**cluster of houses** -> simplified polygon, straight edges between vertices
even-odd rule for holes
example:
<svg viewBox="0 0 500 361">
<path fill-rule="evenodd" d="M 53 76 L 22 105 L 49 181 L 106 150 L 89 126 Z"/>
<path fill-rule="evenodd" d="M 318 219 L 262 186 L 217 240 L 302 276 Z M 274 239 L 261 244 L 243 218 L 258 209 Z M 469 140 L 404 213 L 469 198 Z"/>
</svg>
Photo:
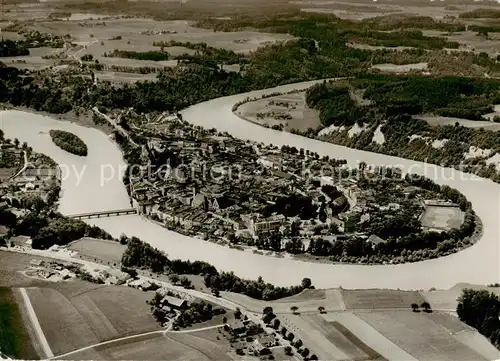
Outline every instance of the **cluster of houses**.
<svg viewBox="0 0 500 361">
<path fill-rule="evenodd" d="M 129 192 L 133 203 L 140 213 L 176 231 L 205 239 L 226 242 L 235 239 L 256 239 L 262 234 L 278 232 L 286 235 L 294 223 L 298 224 L 299 232 L 302 237 L 327 236 L 333 228 L 336 234 L 347 234 L 356 232 L 356 224 L 370 221 L 370 211 L 395 210 L 402 205 L 397 203 L 377 207 L 378 193 L 373 189 L 359 187 L 357 177 L 343 177 L 344 172 L 350 173 L 344 162 L 326 157 L 320 158 L 318 154 L 289 147 L 280 148 L 237 139 L 227 134 L 191 125 L 175 117 L 160 117 L 155 121 L 133 120 L 136 131 L 148 140 L 142 147 L 140 159 L 140 170 L 129 176 Z M 304 208 L 304 204 L 312 210 L 306 215 L 293 213 L 289 208 Z M 369 174 L 376 179 L 384 169 L 363 169 L 363 174 Z M 401 172 L 396 168 L 390 172 L 393 178 L 402 181 Z M 318 234 L 318 227 L 323 230 Z"/>
<path fill-rule="evenodd" d="M 66 268 L 64 264 L 53 263 L 49 263 L 44 261 L 40 259 L 33 259 L 29 261 L 29 268 L 26 272 L 26 275 L 33 278 L 38 278 L 44 280 L 52 281 L 56 282 L 74 279 L 78 276 L 71 270 Z"/>
<path fill-rule="evenodd" d="M 3 143 L 1 150 L 1 165 L 3 166 L 0 170 L 0 197 L 13 205 L 19 204 L 22 205 L 24 199 L 37 197 L 47 201 L 51 191 L 60 187 L 60 181 L 61 177 L 60 170 L 54 162 L 45 156 L 33 153 L 28 149 L 22 149 L 15 145 L 8 143 Z"/>
<path fill-rule="evenodd" d="M 256 335 L 254 330 L 258 330 L 258 326 L 253 322 L 247 319 L 246 320 L 236 319 L 228 324 L 227 328 L 236 339 L 239 339 L 233 347 L 237 350 L 241 350 L 246 349 L 257 356 L 265 354 L 265 351 L 270 348 L 278 345 L 278 341 L 274 335 L 265 332 L 261 332 Z M 247 336 L 251 336 L 249 343 L 247 340 Z"/>
</svg>

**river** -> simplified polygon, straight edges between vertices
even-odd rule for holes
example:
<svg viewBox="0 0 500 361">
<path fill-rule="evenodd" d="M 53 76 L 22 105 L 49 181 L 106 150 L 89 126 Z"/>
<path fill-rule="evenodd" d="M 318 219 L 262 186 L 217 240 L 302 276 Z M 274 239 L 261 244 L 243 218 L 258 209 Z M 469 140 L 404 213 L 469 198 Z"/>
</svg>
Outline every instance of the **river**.
<svg viewBox="0 0 500 361">
<path fill-rule="evenodd" d="M 310 277 L 316 287 L 428 289 L 432 287 L 447 288 L 461 282 L 480 284 L 500 282 L 499 248 L 500 222 L 500 186 L 488 180 L 462 173 L 455 170 L 389 156 L 352 149 L 265 128 L 243 120 L 232 113 L 232 105 L 242 99 L 272 92 L 303 88 L 312 83 L 301 83 L 213 100 L 195 105 L 182 112 L 183 118 L 191 123 L 228 132 L 237 137 L 273 144 L 280 146 L 285 144 L 303 148 L 339 159 L 346 159 L 351 166 L 363 161 L 369 164 L 386 165 L 399 165 L 406 171 L 426 175 L 441 184 L 447 184 L 461 191 L 473 204 L 474 209 L 483 222 L 484 230 L 483 236 L 477 244 L 462 251 L 443 258 L 408 264 L 367 266 L 363 265 L 338 265 L 302 262 L 290 259 L 268 257 L 247 252 L 243 252 L 177 234 L 154 224 L 136 215 L 93 219 L 88 222 L 99 226 L 115 236 L 125 233 L 129 236 L 136 236 L 167 253 L 172 258 L 176 258 L 207 261 L 221 270 L 233 271 L 240 277 L 255 279 L 259 276 L 274 284 L 283 286 L 298 283 L 304 277 Z M 15 111 L 2 111 L 0 115 L 0 125 L 6 136 L 28 142 L 36 152 L 47 154 L 60 164 L 64 170 L 69 170 L 62 182 L 63 192 L 60 203 L 60 211 L 64 214 L 70 214 L 129 207 L 129 200 L 121 179 L 124 169 L 124 161 L 118 148 L 103 132 L 35 114 Z M 82 138 L 88 146 L 88 156 L 83 158 L 66 153 L 52 143 L 48 131 L 55 128 L 70 131 Z"/>
</svg>

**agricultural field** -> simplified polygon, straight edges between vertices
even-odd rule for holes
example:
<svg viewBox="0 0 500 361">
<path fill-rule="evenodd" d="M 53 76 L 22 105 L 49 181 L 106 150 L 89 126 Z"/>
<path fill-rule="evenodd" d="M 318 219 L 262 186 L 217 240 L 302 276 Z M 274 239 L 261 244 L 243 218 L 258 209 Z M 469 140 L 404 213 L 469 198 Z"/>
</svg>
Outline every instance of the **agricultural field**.
<svg viewBox="0 0 500 361">
<path fill-rule="evenodd" d="M 109 71 L 111 72 L 100 71 L 102 72 L 95 72 L 94 74 L 99 81 L 109 81 L 115 83 L 133 83 L 139 81 L 152 81 L 156 80 L 156 74 L 152 73 L 146 74 L 141 74 L 121 72 L 115 72 Z"/>
<path fill-rule="evenodd" d="M 449 207 L 431 206 L 427 206 L 422 216 L 421 220 L 422 226 L 427 228 L 434 229 L 438 229 L 447 231 L 453 229 L 459 229 L 463 222 L 464 218 L 464 213 L 457 207 Z"/>
<path fill-rule="evenodd" d="M 103 263 L 120 264 L 121 262 L 122 255 L 126 248 L 126 246 L 116 242 L 90 238 L 83 238 L 72 243 L 68 247 L 70 250 L 78 252 L 78 256 L 89 259 L 96 259 Z"/>
<path fill-rule="evenodd" d="M 245 103 L 239 106 L 235 113 L 240 116 L 252 122 L 262 125 L 266 125 L 270 127 L 277 126 L 282 126 L 284 130 L 289 131 L 295 129 L 302 131 L 306 131 L 310 128 L 315 129 L 321 125 L 317 110 L 311 109 L 307 107 L 305 99 L 305 92 L 285 94 Z"/>
<path fill-rule="evenodd" d="M 38 359 L 39 357 L 32 342 L 29 331 L 24 322 L 22 316 L 22 309 L 20 306 L 20 297 L 15 294 L 16 290 L 12 288 L 0 287 L 0 351 L 5 354 L 12 357 L 22 359 Z"/>
<path fill-rule="evenodd" d="M 159 327 L 151 315 L 146 301 L 151 298 L 151 294 L 126 287 L 95 285 L 77 281 L 75 282 L 55 285 L 54 288 L 30 288 L 26 289 L 42 329 L 54 354 L 63 354 L 93 344 L 126 336 L 157 330 Z"/>
<path fill-rule="evenodd" d="M 293 1 L 293 3 L 300 5 L 303 11 L 326 13 L 332 13 L 339 17 L 354 20 L 358 20 L 380 16 L 406 14 L 431 17 L 440 20 L 448 16 L 453 16 L 457 17 L 461 13 L 479 8 L 499 8 L 494 2 L 478 2 L 468 2 L 457 0 L 448 0 L 445 2 L 433 2 L 426 0 L 420 0 L 409 2 L 403 0 L 386 2 L 382 3 L 378 2 L 368 2 L 360 0 L 351 1 L 339 0 L 328 0 L 330 1 L 316 0 L 311 1 L 305 0 Z"/>
<path fill-rule="evenodd" d="M 460 325 L 447 318 L 454 317 L 446 314 L 437 315 L 428 315 L 423 312 L 415 312 L 404 310 L 399 311 L 369 311 L 357 312 L 356 315 L 374 328 L 392 342 L 404 350 L 417 359 L 422 360 L 450 360 L 457 361 L 484 360 L 488 359 L 479 353 L 480 347 L 476 347 L 472 348 L 467 346 L 454 337 L 454 333 L 466 330 L 468 326 L 463 326 L 464 330 L 460 330 Z"/>
<path fill-rule="evenodd" d="M 320 359 L 337 360 L 384 360 L 385 358 L 369 346 L 343 324 L 337 320 L 337 312 L 323 314 L 317 313 L 303 313 L 295 315 L 279 315 L 279 318 L 288 331 L 293 333 L 295 337 L 301 339 L 306 347 Z"/>
<path fill-rule="evenodd" d="M 63 355 L 60 359 L 71 360 L 137 360 L 141 359 L 154 360 L 174 360 L 199 361 L 231 360 L 225 349 L 214 342 L 213 342 L 197 335 L 203 332 L 187 333 L 167 333 L 160 332 L 147 335 L 131 337 L 126 339 L 114 341 L 101 345 L 67 355 Z M 204 331 L 204 333 L 211 332 L 215 331 Z"/>
<path fill-rule="evenodd" d="M 342 324 L 335 320 L 333 321 L 327 321 L 323 315 L 317 314 L 305 314 L 300 316 L 304 321 L 308 323 L 310 328 L 320 331 L 321 333 L 331 344 L 336 346 L 346 357 L 341 359 L 359 360 L 383 360 L 384 358 L 379 354 L 368 346 Z"/>
<path fill-rule="evenodd" d="M 419 119 L 426 121 L 429 124 L 433 126 L 442 125 L 454 125 L 457 123 L 462 126 L 470 128 L 484 128 L 485 130 L 496 131 L 500 130 L 500 123 L 496 123 L 491 121 L 483 120 L 485 121 L 479 121 L 457 118 L 439 116 L 429 115 L 418 115 L 413 117 Z"/>
<path fill-rule="evenodd" d="M 227 299 L 241 305 L 252 312 L 262 312 L 263 308 L 267 306 L 272 306 L 275 313 L 284 314 L 293 312 L 289 309 L 293 306 L 298 307 L 299 312 L 317 312 L 320 306 L 324 307 L 326 311 L 336 311 L 344 309 L 344 305 L 341 292 L 339 289 L 328 289 L 324 290 L 305 290 L 299 294 L 289 297 L 274 301 L 262 301 L 253 299 L 245 295 L 228 292 L 220 292 Z"/>
<path fill-rule="evenodd" d="M 420 305 L 426 300 L 416 291 L 383 290 L 374 289 L 372 290 L 342 290 L 343 297 L 346 308 L 355 310 L 360 309 L 397 309 L 401 308 L 406 309 L 410 309 L 412 302 Z"/>
<path fill-rule="evenodd" d="M 66 49 L 54 49 L 48 48 L 30 49 L 30 56 L 2 58 L 2 62 L 20 68 L 41 69 L 56 65 L 58 58 L 80 59 L 84 55 L 92 55 L 94 60 L 103 65 L 114 66 L 116 71 L 121 67 L 137 68 L 142 67 L 152 67 L 156 68 L 171 67 L 177 64 L 177 60 L 151 61 L 105 57 L 104 53 L 109 54 L 115 50 L 136 52 L 161 51 L 160 46 L 153 46 L 155 42 L 167 42 L 173 40 L 181 42 L 206 43 L 210 46 L 232 50 L 239 53 L 249 53 L 264 45 L 282 42 L 293 38 L 285 34 L 275 34 L 250 31 L 234 32 L 215 32 L 211 30 L 194 27 L 192 22 L 186 21 L 159 21 L 141 18 L 115 18 L 100 20 L 67 20 L 60 20 L 40 21 L 23 27 L 27 30 L 37 30 L 43 33 L 49 33 L 60 36 L 71 33 L 72 43 L 77 46 Z M 182 47 L 165 47 L 163 50 L 174 56 L 182 54 L 192 54 L 194 50 Z M 50 54 L 51 58 L 44 58 Z"/>
<path fill-rule="evenodd" d="M 419 63 L 402 65 L 388 64 L 377 64 L 372 66 L 373 69 L 377 69 L 382 72 L 399 74 L 402 73 L 406 73 L 412 71 L 426 71 L 428 67 L 428 64 L 424 62 L 425 63 Z"/>
</svg>

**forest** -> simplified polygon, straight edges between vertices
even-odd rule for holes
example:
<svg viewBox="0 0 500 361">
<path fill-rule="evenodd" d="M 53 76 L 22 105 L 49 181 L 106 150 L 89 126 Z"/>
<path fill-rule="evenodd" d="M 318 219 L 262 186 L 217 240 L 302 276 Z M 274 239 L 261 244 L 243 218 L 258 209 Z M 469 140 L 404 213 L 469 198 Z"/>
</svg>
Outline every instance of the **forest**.
<svg viewBox="0 0 500 361">
<path fill-rule="evenodd" d="M 327 82 L 319 83 L 307 90 L 306 99 L 308 106 L 319 110 L 321 122 L 325 128 L 330 125 L 341 126 L 351 126 L 356 123 L 365 125 L 364 131 L 358 134 L 349 136 L 348 129 L 338 130 L 323 139 L 340 145 L 452 167 L 461 167 L 461 170 L 500 182 L 500 173 L 495 168 L 494 164 L 488 165 L 485 159 L 468 159 L 464 157 L 472 146 L 482 149 L 491 150 L 491 155 L 500 152 L 500 132 L 490 131 L 480 128 L 466 127 L 458 124 L 450 125 L 431 125 L 425 121 L 419 119 L 419 114 L 425 113 L 474 120 L 484 120 L 482 116 L 493 111 L 493 105 L 500 101 L 499 80 L 457 77 L 391 76 L 387 75 L 361 75 L 349 81 Z M 373 134 L 379 125 L 384 136 L 384 144 L 373 143 Z M 370 101 L 369 105 L 360 105 L 352 94 L 361 93 L 365 101 Z M 433 146 L 434 142 L 444 142 L 442 147 Z"/>
<path fill-rule="evenodd" d="M 500 313 L 500 298 L 495 293 L 484 290 L 464 289 L 461 295 L 458 299 L 457 312 L 459 319 L 468 325 L 476 329 L 483 335 L 488 338 L 493 345 L 500 349 L 500 321 L 499 317 Z"/>
<path fill-rule="evenodd" d="M 495 9 L 487 8 L 480 8 L 467 12 L 462 13 L 458 16 L 463 19 L 476 19 L 480 18 L 499 19 L 500 17 L 500 11 Z"/>
<path fill-rule="evenodd" d="M 29 50 L 23 41 L 14 41 L 6 39 L 2 39 L 0 42 L 0 57 L 7 57 L 26 56 L 30 54 Z"/>
<path fill-rule="evenodd" d="M 244 55 L 235 53 L 234 51 L 209 46 L 205 43 L 199 43 L 183 42 L 171 40 L 169 41 L 153 42 L 153 46 L 161 47 L 162 51 L 169 51 L 164 47 L 183 47 L 195 51 L 195 55 L 184 54 L 176 55 L 171 58 L 180 60 L 184 59 L 188 59 L 191 57 L 203 59 L 208 62 L 212 62 L 218 64 L 243 64 L 248 62 L 248 59 Z"/>
<path fill-rule="evenodd" d="M 53 142 L 62 149 L 73 154 L 81 156 L 87 156 L 88 150 L 86 145 L 82 139 L 72 133 L 60 130 L 50 130 L 49 134 L 50 134 Z"/>
<path fill-rule="evenodd" d="M 27 236 L 32 238 L 32 247 L 35 249 L 46 249 L 54 245 L 65 245 L 83 237 L 90 237 L 106 239 L 112 239 L 112 237 L 98 227 L 88 225 L 82 221 L 68 218 L 57 213 L 49 212 L 38 213 L 32 212 L 18 221 L 13 234 Z"/>
<path fill-rule="evenodd" d="M 412 47 L 422 49 L 441 49 L 445 48 L 452 49 L 458 49 L 460 43 L 449 41 L 441 37 L 432 37 L 424 36 L 421 30 L 407 30 L 386 32 L 367 30 L 363 31 L 355 30 L 349 30 L 344 33 L 349 41 L 374 46 L 395 47 L 399 47 L 403 46 L 408 47 Z"/>
<path fill-rule="evenodd" d="M 325 82 L 317 84 L 307 90 L 306 95 L 307 106 L 320 110 L 320 117 L 323 125 L 351 125 L 357 122 L 373 122 L 380 118 L 375 117 L 369 118 L 369 114 L 375 114 L 387 116 L 395 116 L 405 114 L 412 115 L 426 113 L 473 120 L 484 120 L 482 116 L 493 111 L 493 105 L 500 102 L 500 80 L 479 79 L 460 77 L 399 76 L 383 75 L 361 75 L 347 84 L 343 82 Z M 352 94 L 353 89 L 358 89 L 363 92 L 363 98 L 371 102 L 370 106 L 361 106 L 353 99 Z"/>
<path fill-rule="evenodd" d="M 365 89 L 364 98 L 371 100 L 380 110 L 385 110 L 388 115 L 405 114 L 433 113 L 438 115 L 476 120 L 482 120 L 481 116 L 493 111 L 492 105 L 500 102 L 499 80 L 458 77 L 399 76 L 367 75 L 353 81 L 356 87 Z"/>
<path fill-rule="evenodd" d="M 139 60 L 160 61 L 165 61 L 171 59 L 171 56 L 167 52 L 159 51 L 151 51 L 141 52 L 121 50 L 116 50 L 116 49 L 112 52 L 103 54 L 106 57 L 113 57 L 131 59 Z"/>
<path fill-rule="evenodd" d="M 197 26 L 210 27 L 216 30 L 233 30 L 242 29 L 249 26 L 266 31 L 290 34 L 298 38 L 282 44 L 266 45 L 245 56 L 227 50 L 210 47 L 203 43 L 159 42 L 154 44 L 168 51 L 168 46 L 181 46 L 194 50 L 196 54 L 175 56 L 181 63 L 178 67 L 162 69 L 156 82 L 144 82 L 118 87 L 105 82 L 94 85 L 90 78 L 59 75 L 44 76 L 35 83 L 33 79 L 11 69 L 7 80 L 0 76 L 0 100 L 53 113 L 64 113 L 75 107 L 103 106 L 110 109 L 115 108 L 134 107 L 137 112 L 166 111 L 176 111 L 193 104 L 217 97 L 290 83 L 325 78 L 359 76 L 368 73 L 373 63 L 381 63 L 396 55 L 389 53 L 357 49 L 348 46 L 348 34 L 361 34 L 382 39 L 389 37 L 391 42 L 402 44 L 408 39 L 433 42 L 440 38 L 422 38 L 420 30 L 385 33 L 381 31 L 395 30 L 407 23 L 419 29 L 444 28 L 452 25 L 418 17 L 405 19 L 380 18 L 379 25 L 366 21 L 354 22 L 337 18 L 332 15 L 312 14 L 282 15 L 278 18 L 268 17 L 246 19 L 240 18 L 228 21 L 213 19 L 201 21 Z M 474 109 L 469 112 L 468 117 L 477 117 L 476 113 L 486 111 L 487 107 L 479 97 L 470 97 L 465 105 L 449 104 L 440 110 L 444 114 L 464 113 L 472 105 Z M 119 50 L 117 55 L 141 59 L 171 59 L 172 57 L 161 51 L 146 53 L 123 52 Z M 218 64 L 240 63 L 245 71 L 228 73 L 219 69 Z M 427 55 L 420 48 L 400 54 L 406 61 Z M 495 61 L 476 55 L 473 60 L 482 66 L 497 67 Z M 415 91 L 407 91 L 404 100 L 413 98 Z M 383 80 L 391 85 L 397 80 Z M 92 64 L 93 68 L 102 67 L 102 64 Z M 440 57 L 450 56 L 443 53 Z M 424 105 L 431 102 L 427 99 Z"/>
</svg>

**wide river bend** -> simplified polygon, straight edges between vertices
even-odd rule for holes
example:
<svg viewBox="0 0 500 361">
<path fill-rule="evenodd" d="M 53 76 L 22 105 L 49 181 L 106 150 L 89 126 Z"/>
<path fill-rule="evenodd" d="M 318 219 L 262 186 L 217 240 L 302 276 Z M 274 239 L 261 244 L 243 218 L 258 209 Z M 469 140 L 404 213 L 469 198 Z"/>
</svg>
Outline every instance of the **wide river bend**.
<svg viewBox="0 0 500 361">
<path fill-rule="evenodd" d="M 500 282 L 499 244 L 500 226 L 500 185 L 488 180 L 462 173 L 456 170 L 390 156 L 352 149 L 258 126 L 233 114 L 232 107 L 235 103 L 248 97 L 254 97 L 273 92 L 307 88 L 313 82 L 307 82 L 220 98 L 198 104 L 182 111 L 183 118 L 191 123 L 228 132 L 237 137 L 281 146 L 287 144 L 339 159 L 346 159 L 350 165 L 355 166 L 361 161 L 375 165 L 397 165 L 409 172 L 428 176 L 440 184 L 447 184 L 459 190 L 471 201 L 476 212 L 483 222 L 484 230 L 482 238 L 474 246 L 446 257 L 415 263 L 396 265 L 340 265 L 312 263 L 283 258 L 274 258 L 236 250 L 174 233 L 136 215 L 93 219 L 88 221 L 101 227 L 116 237 L 123 233 L 129 236 L 136 236 L 167 253 L 172 258 L 207 261 L 221 270 L 233 271 L 240 277 L 255 279 L 259 276 L 276 285 L 298 284 L 303 277 L 310 277 L 316 287 L 428 289 L 432 287 L 447 288 L 461 282 L 480 284 Z M 118 146 L 100 131 L 28 112 L 10 111 L 0 111 L 0 126 L 6 137 L 28 143 L 37 152 L 46 154 L 58 162 L 63 170 L 62 195 L 59 208 L 64 215 L 112 209 L 128 208 L 130 204 L 126 190 L 121 180 L 125 169 L 125 164 Z M 84 158 L 67 153 L 52 143 L 48 131 L 55 128 L 72 132 L 84 140 L 88 147 L 88 156 Z"/>
</svg>

